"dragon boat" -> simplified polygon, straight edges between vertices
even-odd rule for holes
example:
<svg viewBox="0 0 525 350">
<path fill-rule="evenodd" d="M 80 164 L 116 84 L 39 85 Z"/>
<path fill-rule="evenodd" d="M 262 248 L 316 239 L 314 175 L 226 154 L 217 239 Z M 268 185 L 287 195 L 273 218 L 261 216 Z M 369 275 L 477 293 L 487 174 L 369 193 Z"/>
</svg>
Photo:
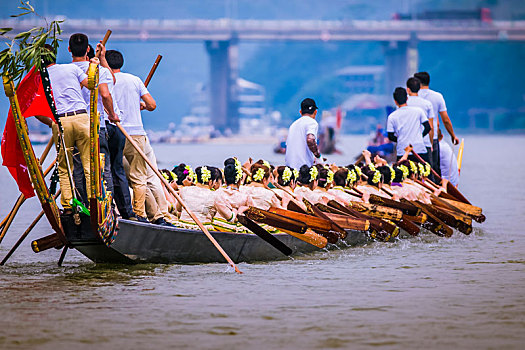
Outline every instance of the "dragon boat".
<svg viewBox="0 0 525 350">
<path fill-rule="evenodd" d="M 13 83 L 7 75 L 3 76 L 4 89 L 9 99 L 17 136 L 31 183 L 43 209 L 41 213 L 2 262 L 2 265 L 44 214 L 55 233 L 31 242 L 33 250 L 39 252 L 52 248 L 64 248 L 59 265 L 69 248 L 74 248 L 89 259 L 96 263 L 135 264 L 140 263 L 215 263 L 228 262 L 239 272 L 233 262 L 275 261 L 326 250 L 347 248 L 375 240 L 390 241 L 400 236 L 416 236 L 423 230 L 442 236 L 451 237 L 454 228 L 465 234 L 472 233 L 472 221 L 483 222 L 485 218 L 480 207 L 474 206 L 455 188 L 448 183 L 447 191 L 432 197 L 432 205 L 404 200 L 398 201 L 370 195 L 370 203 L 352 203 L 345 205 L 331 200 L 326 204 L 298 203 L 290 202 L 288 210 L 271 208 L 267 211 L 251 207 L 244 215 L 237 217 L 246 230 L 241 231 L 215 230 L 210 231 L 194 217 L 199 229 L 160 226 L 148 223 L 119 219 L 111 205 L 112 193 L 106 190 L 102 172 L 104 160 L 99 151 L 99 114 L 97 110 L 99 67 L 91 63 L 88 70 L 88 86 L 91 91 L 90 104 L 90 178 L 89 209 L 73 202 L 73 214 L 66 215 L 60 212 L 56 203 L 56 183 L 47 188 L 40 162 L 35 155 L 28 134 L 28 129 L 25 118 L 30 116 L 22 113 Z M 58 125 L 58 143 L 63 153 L 67 151 L 62 135 L 61 123 L 54 104 L 48 73 L 45 67 L 32 71 L 32 78 L 40 81 L 53 118 Z M 193 219 L 193 215 L 147 157 L 142 155 L 172 195 L 177 198 Z M 435 184 L 420 182 L 421 186 L 433 191 Z M 162 56 L 159 56 L 147 80 L 148 82 Z M 277 229 L 270 234 L 264 227 Z M 0 239 L 7 229 L 7 224 L 2 229 Z M 109 30 L 103 42 L 109 37 Z M 126 136 L 125 130 L 117 123 Z"/>
</svg>

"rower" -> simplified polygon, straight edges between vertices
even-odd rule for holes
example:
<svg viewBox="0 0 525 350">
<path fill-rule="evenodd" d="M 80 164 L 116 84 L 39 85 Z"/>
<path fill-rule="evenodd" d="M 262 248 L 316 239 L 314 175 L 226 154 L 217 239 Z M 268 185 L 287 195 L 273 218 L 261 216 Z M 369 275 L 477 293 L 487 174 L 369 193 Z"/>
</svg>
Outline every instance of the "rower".
<svg viewBox="0 0 525 350">
<path fill-rule="evenodd" d="M 459 139 L 456 137 L 450 117 L 448 115 L 446 104 L 442 94 L 436 91 L 429 89 L 430 76 L 428 72 L 420 72 L 413 75 L 421 81 L 421 88 L 419 92 L 419 96 L 431 102 L 433 106 L 434 117 L 428 121 L 433 125 L 433 144 L 432 161 L 433 169 L 440 175 L 440 157 L 439 155 L 440 151 L 438 138 L 439 122 L 440 115 L 442 121 L 450 135 L 453 143 L 455 145 L 459 144 Z"/>
<path fill-rule="evenodd" d="M 405 147 L 412 145 L 415 152 L 419 154 L 425 161 L 429 162 L 428 153 L 423 138 L 428 134 L 431 128 L 428 119 L 423 110 L 417 107 L 407 106 L 407 93 L 405 89 L 401 87 L 397 87 L 393 94 L 394 100 L 398 108 L 388 116 L 387 123 L 387 130 L 389 139 L 394 142 L 397 142 L 397 160 L 403 156 Z M 415 155 L 410 155 L 409 158 L 417 162 Z M 421 126 L 423 126 L 423 132 L 421 132 Z"/>
<path fill-rule="evenodd" d="M 88 84 L 88 78 L 85 72 L 77 66 L 73 64 L 56 64 L 56 59 L 52 59 L 48 67 L 48 71 L 54 99 L 56 107 L 56 112 L 62 126 L 62 132 L 65 148 L 59 143 L 59 129 L 58 124 L 52 123 L 53 139 L 59 150 L 58 155 L 58 171 L 61 190 L 61 203 L 64 209 L 64 214 L 68 215 L 72 213 L 71 202 L 73 198 L 71 179 L 67 173 L 73 170 L 68 168 L 68 164 L 73 164 L 73 158 L 71 150 L 76 146 L 79 152 L 81 160 L 83 165 L 87 192 L 90 193 L 90 123 L 89 116 L 87 112 L 88 107 L 82 95 L 81 87 L 87 88 Z M 90 61 L 95 64 L 99 63 L 98 58 L 94 58 Z"/>
<path fill-rule="evenodd" d="M 300 118 L 293 122 L 290 126 L 286 143 L 286 152 L 285 159 L 286 165 L 297 170 L 303 165 L 310 167 L 314 164 L 315 159 L 321 159 L 321 155 L 318 149 L 316 138 L 318 131 L 318 124 L 316 118 L 318 108 L 314 100 L 310 98 L 306 98 L 301 103 Z"/>
<path fill-rule="evenodd" d="M 122 112 L 122 125 L 131 137 L 144 153 L 147 153 L 147 144 L 149 143 L 143 125 L 140 111 L 144 109 L 152 112 L 156 107 L 156 103 L 140 78 L 128 73 L 120 72 L 124 62 L 122 54 L 115 50 L 107 51 L 107 57 L 108 63 L 115 76 L 116 80 L 114 88 L 114 94 L 118 105 Z M 130 167 L 129 172 L 129 178 L 133 192 L 133 209 L 139 221 L 147 222 L 147 217 L 145 205 L 146 201 L 148 172 L 148 168 L 146 162 L 130 142 L 126 140 L 123 150 L 123 154 L 129 163 Z M 155 217 L 153 223 L 168 226 L 172 226 L 166 222 L 161 214 Z"/>
</svg>

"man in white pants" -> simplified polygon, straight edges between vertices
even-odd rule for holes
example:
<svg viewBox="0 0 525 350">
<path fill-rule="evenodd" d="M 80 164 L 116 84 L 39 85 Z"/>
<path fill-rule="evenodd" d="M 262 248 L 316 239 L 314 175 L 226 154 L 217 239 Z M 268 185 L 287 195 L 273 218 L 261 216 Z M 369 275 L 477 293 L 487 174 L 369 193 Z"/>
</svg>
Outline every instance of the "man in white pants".
<svg viewBox="0 0 525 350">
<path fill-rule="evenodd" d="M 115 50 L 107 51 L 109 65 L 115 75 L 116 81 L 114 88 L 114 94 L 117 104 L 122 112 L 122 125 L 127 132 L 144 153 L 147 153 L 147 148 L 149 144 L 144 128 L 140 111 L 144 109 L 152 112 L 156 107 L 156 103 L 140 78 L 128 73 L 120 72 L 124 62 L 122 54 Z M 148 190 L 148 176 L 150 169 L 146 162 L 130 142 L 126 140 L 123 153 L 129 164 L 129 178 L 131 186 L 133 190 L 133 210 L 140 221 L 145 221 L 147 217 L 146 210 L 146 198 Z M 164 220 L 162 214 L 153 216 L 153 223 L 165 226 L 173 226 Z"/>
</svg>

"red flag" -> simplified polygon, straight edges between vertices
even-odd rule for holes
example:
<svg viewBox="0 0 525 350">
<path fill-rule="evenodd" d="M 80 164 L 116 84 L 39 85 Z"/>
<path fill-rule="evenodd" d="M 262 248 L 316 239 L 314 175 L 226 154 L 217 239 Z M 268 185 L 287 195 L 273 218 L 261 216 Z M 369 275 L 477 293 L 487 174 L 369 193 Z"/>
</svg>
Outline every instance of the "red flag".
<svg viewBox="0 0 525 350">
<path fill-rule="evenodd" d="M 9 171 L 17 183 L 20 190 L 27 199 L 35 195 L 21 147 L 19 142 L 13 115 L 10 108 L 1 143 L 1 152 L 3 160 L 3 165 L 7 167 Z M 21 112 L 24 118 L 26 118 L 37 115 L 52 118 L 54 121 L 54 116 L 48 103 L 45 94 L 40 73 L 33 67 L 29 73 L 22 80 L 17 90 L 17 96 Z"/>
<path fill-rule="evenodd" d="M 337 130 L 341 129 L 343 116 L 342 115 L 342 111 L 340 105 L 337 109 L 336 114 L 336 126 Z"/>
</svg>

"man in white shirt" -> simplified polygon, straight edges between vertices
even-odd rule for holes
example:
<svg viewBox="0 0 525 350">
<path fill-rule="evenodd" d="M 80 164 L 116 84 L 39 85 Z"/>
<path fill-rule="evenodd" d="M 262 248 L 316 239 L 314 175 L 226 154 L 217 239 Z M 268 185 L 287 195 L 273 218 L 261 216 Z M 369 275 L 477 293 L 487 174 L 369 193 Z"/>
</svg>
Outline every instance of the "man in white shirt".
<svg viewBox="0 0 525 350">
<path fill-rule="evenodd" d="M 415 152 L 426 161 L 429 162 L 428 153 L 423 138 L 428 134 L 431 128 L 427 117 L 421 108 L 417 107 L 411 107 L 407 106 L 407 101 L 408 97 L 405 89 L 401 87 L 397 87 L 393 94 L 394 100 L 398 108 L 388 116 L 387 123 L 387 128 L 388 138 L 392 141 L 397 143 L 397 158 L 400 159 L 403 155 L 406 147 L 412 145 Z M 409 157 L 410 160 L 419 161 L 412 153 Z M 423 131 L 420 129 L 423 125 Z"/>
<path fill-rule="evenodd" d="M 108 144 L 108 136 L 106 130 L 105 119 L 109 120 L 118 121 L 117 108 L 111 94 L 114 83 L 112 74 L 107 65 L 105 57 L 105 48 L 100 42 L 96 47 L 100 51 L 99 82 L 98 87 L 99 95 L 97 108 L 100 115 L 100 120 L 99 139 L 100 151 L 104 156 L 104 165 L 103 178 L 105 182 L 106 189 L 114 194 L 113 182 L 110 163 L 110 154 Z M 92 47 L 88 44 L 88 38 L 85 34 L 77 33 L 70 36 L 68 49 L 72 55 L 72 63 L 76 65 L 87 73 L 89 66 L 89 56 L 94 57 L 95 53 L 92 51 Z M 87 197 L 85 190 L 84 179 L 81 172 L 82 164 L 79 157 L 74 157 L 74 172 L 75 186 L 86 201 Z M 90 106 L 90 90 L 86 88 L 82 88 L 83 97 L 87 105 Z"/>
<path fill-rule="evenodd" d="M 316 118 L 318 108 L 314 100 L 310 98 L 306 98 L 301 103 L 300 118 L 293 122 L 290 126 L 286 142 L 286 149 L 285 162 L 287 166 L 298 170 L 302 165 L 306 165 L 310 167 L 314 164 L 315 158 L 319 159 L 321 156 L 317 144 L 316 139 L 318 131 L 318 124 Z"/>
<path fill-rule="evenodd" d="M 438 137 L 440 145 L 440 159 L 441 177 L 450 181 L 453 185 L 457 187 L 459 180 L 459 173 L 456 155 L 449 144 L 443 140 L 443 136 L 440 131 Z"/>
<path fill-rule="evenodd" d="M 122 112 L 121 118 L 122 120 L 121 124 L 135 142 L 146 155 L 148 150 L 147 147 L 149 143 L 142 123 L 141 110 L 145 109 L 152 112 L 156 107 L 156 103 L 140 78 L 128 73 L 120 72 L 124 63 L 124 59 L 121 53 L 115 50 L 111 50 L 106 53 L 106 58 L 111 69 L 115 75 L 116 81 L 114 88 L 114 94 L 117 104 Z M 142 221 L 147 218 L 146 207 L 146 196 L 148 192 L 148 177 L 152 171 L 141 156 L 135 149 L 131 143 L 126 140 L 123 151 L 123 154 L 129 164 L 129 178 L 133 192 L 133 210 L 138 217 Z M 165 221 L 162 213 L 159 211 L 153 215 L 152 222 L 159 225 L 172 226 Z"/>
<path fill-rule="evenodd" d="M 440 164 L 439 147 L 440 143 L 438 142 L 439 118 L 440 117 L 451 137 L 453 145 L 457 145 L 459 143 L 459 139 L 455 135 L 450 117 L 448 115 L 446 104 L 442 94 L 433 90 L 429 89 L 430 77 L 429 72 L 419 72 L 413 75 L 421 81 L 421 88 L 418 95 L 432 103 L 434 116 L 430 122 L 432 125 L 433 152 L 432 153 L 433 167 L 436 172 L 440 173 Z"/>
<path fill-rule="evenodd" d="M 71 214 L 72 210 L 71 203 L 73 196 L 70 180 L 68 173 L 68 163 L 73 164 L 73 158 L 71 150 L 75 145 L 80 154 L 83 166 L 86 183 L 87 191 L 90 192 L 90 171 L 89 167 L 90 161 L 90 129 L 89 116 L 87 112 L 88 107 L 82 95 L 81 86 L 87 87 L 88 81 L 87 76 L 80 68 L 73 64 L 57 64 L 55 59 L 47 68 L 49 75 L 50 81 L 57 112 L 57 116 L 62 127 L 62 135 L 64 140 L 66 151 L 59 141 L 58 137 L 59 129 L 57 124 L 53 123 L 52 127 L 54 140 L 59 149 L 58 158 L 58 171 L 61 190 L 61 203 L 64 209 L 64 214 Z M 98 64 L 98 59 L 93 59 L 93 63 Z M 68 162 L 66 160 L 66 155 L 68 158 Z"/>
<path fill-rule="evenodd" d="M 432 103 L 417 95 L 420 90 L 420 81 L 416 78 L 412 77 L 407 80 L 407 92 L 408 94 L 407 105 L 410 106 L 421 108 L 427 117 L 428 118 L 431 129 L 428 135 L 423 138 L 426 149 L 429 156 L 429 163 L 432 167 L 433 162 L 431 156 L 432 152 L 432 125 L 431 118 L 433 118 L 433 108 Z M 431 179 L 434 180 L 432 173 L 431 175 Z M 421 131 L 423 131 L 423 126 L 421 126 Z"/>
</svg>

